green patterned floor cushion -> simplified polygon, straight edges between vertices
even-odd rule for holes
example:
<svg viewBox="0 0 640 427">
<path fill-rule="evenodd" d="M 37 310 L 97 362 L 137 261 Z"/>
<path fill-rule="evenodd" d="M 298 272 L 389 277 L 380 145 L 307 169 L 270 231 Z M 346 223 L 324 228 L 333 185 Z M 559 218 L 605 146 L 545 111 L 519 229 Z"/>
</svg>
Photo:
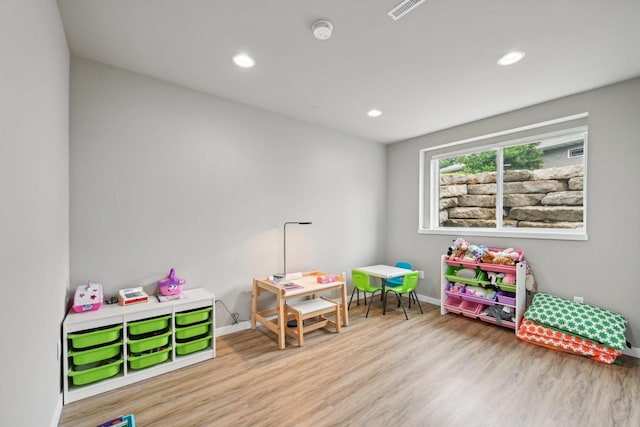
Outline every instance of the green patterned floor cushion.
<svg viewBox="0 0 640 427">
<path fill-rule="evenodd" d="M 576 303 L 545 293 L 537 293 L 534 297 L 531 305 L 523 317 L 546 326 L 599 342 L 614 349 L 624 350 L 626 341 L 625 334 L 627 325 L 627 321 L 622 315 L 600 308 L 580 303 Z"/>
</svg>

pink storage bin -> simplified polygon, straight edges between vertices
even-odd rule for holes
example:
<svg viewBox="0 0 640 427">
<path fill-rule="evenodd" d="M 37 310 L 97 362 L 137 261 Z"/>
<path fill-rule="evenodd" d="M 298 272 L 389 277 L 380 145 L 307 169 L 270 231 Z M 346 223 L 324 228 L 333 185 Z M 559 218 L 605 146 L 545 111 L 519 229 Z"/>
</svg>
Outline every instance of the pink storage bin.
<svg viewBox="0 0 640 427">
<path fill-rule="evenodd" d="M 459 314 L 461 313 L 460 309 L 460 305 L 461 305 L 463 301 L 461 298 L 457 297 L 450 296 L 446 299 L 445 304 L 445 308 L 449 311 L 453 313 Z"/>
<path fill-rule="evenodd" d="M 449 256 L 445 256 L 445 261 L 448 265 L 455 266 L 461 266 L 474 269 L 477 267 L 479 261 L 474 259 L 475 260 L 464 259 L 451 257 Z"/>
<path fill-rule="evenodd" d="M 476 318 L 484 309 L 485 305 L 480 303 L 474 302 L 467 300 L 463 300 L 460 306 L 460 312 L 464 315 L 470 317 Z"/>
<path fill-rule="evenodd" d="M 508 305 L 515 306 L 516 304 L 516 294 L 512 292 L 504 291 L 499 291 L 497 294 L 497 298 L 498 302 Z"/>
<path fill-rule="evenodd" d="M 478 265 L 482 270 L 503 273 L 510 273 L 515 274 L 516 268 L 514 264 L 514 266 L 510 266 L 499 264 L 495 264 L 480 262 Z M 516 249 L 513 249 L 513 253 L 514 252 L 518 253 L 519 257 L 516 261 L 521 263 L 524 259 L 524 251 Z M 489 251 L 494 252 L 500 252 L 505 249 L 489 248 Z"/>
</svg>

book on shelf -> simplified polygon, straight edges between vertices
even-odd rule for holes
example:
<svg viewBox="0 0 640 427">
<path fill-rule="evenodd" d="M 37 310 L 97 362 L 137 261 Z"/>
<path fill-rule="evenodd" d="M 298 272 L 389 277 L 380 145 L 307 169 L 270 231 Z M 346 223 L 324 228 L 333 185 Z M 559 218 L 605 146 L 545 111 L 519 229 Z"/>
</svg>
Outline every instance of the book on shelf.
<svg viewBox="0 0 640 427">
<path fill-rule="evenodd" d="M 157 294 L 156 296 L 159 302 L 167 302 L 182 299 L 186 297 L 183 292 L 179 294 L 173 295 L 165 295 Z"/>
</svg>

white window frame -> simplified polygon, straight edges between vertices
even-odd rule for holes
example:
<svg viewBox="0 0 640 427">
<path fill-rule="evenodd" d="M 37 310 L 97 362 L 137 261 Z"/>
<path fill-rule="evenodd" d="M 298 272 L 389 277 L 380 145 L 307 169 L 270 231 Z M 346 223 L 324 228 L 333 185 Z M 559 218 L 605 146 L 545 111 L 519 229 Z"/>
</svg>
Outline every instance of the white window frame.
<svg viewBox="0 0 640 427">
<path fill-rule="evenodd" d="M 419 234 L 431 234 L 465 236 L 505 237 L 566 240 L 588 240 L 587 227 L 587 149 L 588 128 L 587 124 L 588 112 L 578 114 L 494 133 L 422 149 L 419 152 L 420 169 L 419 174 Z M 522 144 L 546 138 L 555 137 L 571 133 L 584 133 L 584 148 L 583 227 L 579 229 L 523 228 L 502 228 L 503 194 L 503 167 L 497 167 L 497 184 L 496 205 L 497 219 L 496 228 L 456 227 L 441 227 L 439 223 L 439 159 L 510 146 Z M 498 150 L 497 165 L 502 165 L 502 150 Z M 429 191 L 426 195 L 426 180 L 428 176 Z"/>
</svg>

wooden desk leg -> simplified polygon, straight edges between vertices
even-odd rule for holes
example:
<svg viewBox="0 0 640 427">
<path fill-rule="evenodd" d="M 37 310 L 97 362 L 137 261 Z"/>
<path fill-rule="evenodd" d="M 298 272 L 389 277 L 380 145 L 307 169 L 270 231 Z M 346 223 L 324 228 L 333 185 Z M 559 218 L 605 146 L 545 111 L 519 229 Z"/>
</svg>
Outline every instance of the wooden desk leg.
<svg viewBox="0 0 640 427">
<path fill-rule="evenodd" d="M 254 330 L 256 329 L 256 318 L 257 308 L 258 290 L 258 286 L 256 282 L 256 280 L 253 281 L 252 298 L 251 319 L 251 329 Z"/>
<path fill-rule="evenodd" d="M 342 292 L 342 322 L 343 326 L 348 326 L 349 324 L 348 313 L 347 294 L 346 287 L 346 283 L 341 286 Z"/>
<path fill-rule="evenodd" d="M 287 323 L 284 311 L 284 301 L 282 297 L 282 292 L 278 292 L 277 297 L 278 322 L 278 339 L 279 349 L 285 349 L 285 333 L 286 323 Z"/>
</svg>

